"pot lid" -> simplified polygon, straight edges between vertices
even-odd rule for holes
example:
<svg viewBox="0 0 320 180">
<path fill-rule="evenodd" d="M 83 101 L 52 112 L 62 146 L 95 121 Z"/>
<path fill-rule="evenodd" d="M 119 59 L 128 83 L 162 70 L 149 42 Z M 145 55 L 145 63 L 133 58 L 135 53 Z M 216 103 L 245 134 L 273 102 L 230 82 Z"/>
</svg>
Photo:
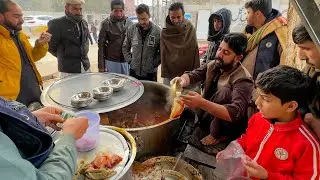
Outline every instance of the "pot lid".
<svg viewBox="0 0 320 180">
<path fill-rule="evenodd" d="M 142 83 L 138 80 L 132 77 L 120 74 L 112 73 L 84 73 L 64 78 L 57 81 L 47 88 L 42 92 L 41 99 L 42 103 L 46 106 L 52 106 L 60 108 L 68 112 L 76 112 L 82 110 L 87 110 L 94 111 L 100 113 L 108 112 L 122 108 L 131 104 L 138 100 L 144 92 L 144 87 Z M 126 80 L 126 82 L 121 90 L 117 92 L 114 92 L 110 99 L 103 101 L 99 101 L 95 100 L 86 107 L 81 109 L 74 108 L 71 104 L 71 97 L 75 94 L 82 92 L 92 92 L 94 88 L 102 86 L 102 82 L 113 78 L 122 78 Z"/>
</svg>

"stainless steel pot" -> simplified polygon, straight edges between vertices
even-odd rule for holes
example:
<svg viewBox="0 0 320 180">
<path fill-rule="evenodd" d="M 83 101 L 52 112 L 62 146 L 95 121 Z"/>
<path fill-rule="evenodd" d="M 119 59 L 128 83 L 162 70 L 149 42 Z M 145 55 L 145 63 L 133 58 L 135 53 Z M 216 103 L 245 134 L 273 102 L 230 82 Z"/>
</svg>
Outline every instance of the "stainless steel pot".
<svg viewBox="0 0 320 180">
<path fill-rule="evenodd" d="M 165 155 L 169 153 L 171 149 L 174 138 L 173 136 L 176 134 L 179 129 L 180 119 L 169 119 L 167 120 L 155 125 L 137 128 L 125 128 L 134 138 L 136 142 L 137 146 L 137 152 L 136 159 L 139 159 L 144 156 Z M 145 106 L 150 106 L 149 102 L 150 103 L 158 103 L 163 104 L 164 100 L 167 105 L 163 107 L 167 112 L 169 117 L 170 112 L 171 108 L 170 97 L 170 88 L 162 84 L 156 82 L 146 81 L 140 81 L 143 83 L 145 91 L 141 98 L 131 105 L 125 108 L 130 108 L 130 106 L 134 106 L 136 103 L 141 104 L 145 104 Z M 141 111 L 146 111 L 146 109 L 141 109 Z M 131 115 L 132 118 L 132 112 Z"/>
</svg>

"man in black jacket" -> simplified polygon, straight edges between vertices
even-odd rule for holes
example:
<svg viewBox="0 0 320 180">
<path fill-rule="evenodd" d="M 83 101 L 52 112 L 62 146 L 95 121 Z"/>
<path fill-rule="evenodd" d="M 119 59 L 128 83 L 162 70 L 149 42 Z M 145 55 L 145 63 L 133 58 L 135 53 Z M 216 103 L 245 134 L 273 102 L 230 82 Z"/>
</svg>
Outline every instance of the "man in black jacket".
<svg viewBox="0 0 320 180">
<path fill-rule="evenodd" d="M 53 55 L 58 58 L 58 69 L 61 73 L 60 77 L 62 78 L 75 73 L 82 73 L 88 71 L 90 67 L 89 59 L 87 55 L 89 50 L 89 36 L 90 36 L 87 22 L 83 19 L 82 14 L 82 5 L 84 4 L 84 0 L 66 0 L 65 11 L 66 15 L 60 18 L 54 19 L 48 22 L 48 32 L 52 34 L 52 38 L 49 44 L 49 52 Z"/>
<path fill-rule="evenodd" d="M 131 20 L 125 16 L 124 9 L 124 2 L 121 0 L 111 0 L 111 12 L 110 16 L 105 19 L 101 24 L 101 29 L 99 34 L 98 45 L 99 48 L 98 53 L 98 64 L 99 72 L 104 72 L 108 71 L 108 72 L 124 74 L 129 75 L 129 64 L 125 60 L 122 50 L 122 46 L 125 38 L 126 30 L 133 24 Z"/>
</svg>

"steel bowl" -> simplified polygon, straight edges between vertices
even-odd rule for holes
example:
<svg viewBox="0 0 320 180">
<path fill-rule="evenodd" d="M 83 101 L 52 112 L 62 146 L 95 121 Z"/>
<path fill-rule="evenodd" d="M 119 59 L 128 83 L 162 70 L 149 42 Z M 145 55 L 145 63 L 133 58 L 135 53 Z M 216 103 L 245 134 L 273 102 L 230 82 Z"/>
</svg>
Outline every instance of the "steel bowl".
<svg viewBox="0 0 320 180">
<path fill-rule="evenodd" d="M 113 89 L 112 87 L 102 86 L 103 87 L 98 87 L 93 89 L 93 98 L 97 100 L 102 101 L 109 99 L 112 95 L 113 93 Z"/>
<path fill-rule="evenodd" d="M 79 92 L 81 93 L 74 94 L 71 98 L 71 105 L 77 108 L 81 108 L 86 107 L 93 101 L 93 97 L 92 93 L 88 92 Z"/>
<path fill-rule="evenodd" d="M 126 79 L 122 78 L 113 78 L 102 82 L 102 86 L 112 87 L 114 92 L 119 91 L 123 88 L 126 81 Z"/>
</svg>

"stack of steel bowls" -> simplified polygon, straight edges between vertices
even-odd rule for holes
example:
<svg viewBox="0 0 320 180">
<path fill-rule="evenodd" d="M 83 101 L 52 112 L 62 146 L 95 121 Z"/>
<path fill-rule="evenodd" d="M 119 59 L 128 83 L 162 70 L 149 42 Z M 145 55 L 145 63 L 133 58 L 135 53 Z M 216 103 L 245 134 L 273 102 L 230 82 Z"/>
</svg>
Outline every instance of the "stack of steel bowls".
<svg viewBox="0 0 320 180">
<path fill-rule="evenodd" d="M 113 92 L 113 88 L 111 87 L 105 86 L 101 86 L 103 87 L 98 87 L 93 89 L 93 98 L 100 101 L 104 101 L 108 99 L 112 96 Z"/>
<path fill-rule="evenodd" d="M 77 108 L 81 108 L 86 107 L 93 101 L 93 97 L 92 93 L 88 92 L 79 92 L 81 93 L 74 94 L 71 98 L 71 105 Z"/>
<path fill-rule="evenodd" d="M 112 90 L 116 92 L 121 90 L 124 86 L 126 82 L 126 79 L 122 78 L 113 78 L 102 82 L 102 86 L 105 86 L 113 88 L 114 89 Z"/>
</svg>

